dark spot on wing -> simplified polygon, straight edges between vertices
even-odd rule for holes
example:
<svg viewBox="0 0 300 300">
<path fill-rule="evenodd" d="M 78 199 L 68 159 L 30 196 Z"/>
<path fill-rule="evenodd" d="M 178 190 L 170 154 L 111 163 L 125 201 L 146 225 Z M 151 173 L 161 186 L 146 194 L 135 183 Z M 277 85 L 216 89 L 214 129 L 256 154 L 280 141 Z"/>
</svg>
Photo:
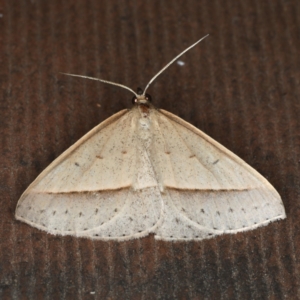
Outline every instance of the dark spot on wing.
<svg viewBox="0 0 300 300">
<path fill-rule="evenodd" d="M 80 166 L 79 165 L 76 161 L 75 164 L 76 166 Z"/>
<path fill-rule="evenodd" d="M 217 159 L 214 163 L 213 161 L 213 165 L 217 164 L 219 161 L 219 159 Z"/>
<path fill-rule="evenodd" d="M 96 158 L 101 159 L 103 159 L 103 157 L 99 155 L 97 155 Z"/>
</svg>

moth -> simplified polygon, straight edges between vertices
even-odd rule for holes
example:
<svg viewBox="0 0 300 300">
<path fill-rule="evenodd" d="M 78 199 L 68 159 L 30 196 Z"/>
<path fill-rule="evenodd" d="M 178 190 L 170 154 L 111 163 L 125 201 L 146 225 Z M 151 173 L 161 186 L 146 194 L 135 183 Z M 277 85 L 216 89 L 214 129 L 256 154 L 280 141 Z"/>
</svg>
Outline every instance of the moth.
<svg viewBox="0 0 300 300">
<path fill-rule="evenodd" d="M 94 128 L 50 164 L 25 191 L 18 202 L 15 215 L 17 219 L 37 228 L 56 235 L 69 235 L 94 239 L 120 241 L 143 237 L 152 233 L 156 239 L 167 240 L 201 240 L 214 237 L 222 234 L 250 230 L 286 217 L 284 207 L 279 194 L 267 180 L 241 159 L 197 128 L 169 112 L 153 107 L 150 96 L 145 92 L 153 80 L 182 55 L 205 38 L 205 36 L 179 54 L 157 74 L 150 81 L 144 90 L 136 92 L 125 86 L 112 82 L 80 75 L 67 74 L 73 76 L 87 78 L 119 86 L 131 91 L 134 95 L 132 108 L 123 110 L 115 114 Z"/>
</svg>

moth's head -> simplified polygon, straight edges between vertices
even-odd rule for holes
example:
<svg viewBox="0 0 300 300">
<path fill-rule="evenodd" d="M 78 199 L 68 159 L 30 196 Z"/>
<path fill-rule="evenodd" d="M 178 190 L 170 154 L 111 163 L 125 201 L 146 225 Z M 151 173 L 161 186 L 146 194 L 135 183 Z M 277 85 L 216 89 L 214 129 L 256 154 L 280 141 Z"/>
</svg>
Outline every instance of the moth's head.
<svg viewBox="0 0 300 300">
<path fill-rule="evenodd" d="M 139 87 L 137 89 L 137 95 L 135 95 L 132 99 L 132 103 L 135 104 L 146 104 L 152 102 L 152 99 L 150 95 L 146 93 L 147 94 L 143 94 L 143 90 Z"/>
</svg>

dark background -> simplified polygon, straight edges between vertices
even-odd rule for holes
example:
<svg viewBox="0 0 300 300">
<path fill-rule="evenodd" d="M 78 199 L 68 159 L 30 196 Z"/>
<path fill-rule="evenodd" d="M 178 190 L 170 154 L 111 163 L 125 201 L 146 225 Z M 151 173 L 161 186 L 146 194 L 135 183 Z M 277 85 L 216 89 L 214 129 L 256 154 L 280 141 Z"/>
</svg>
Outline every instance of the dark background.
<svg viewBox="0 0 300 300">
<path fill-rule="evenodd" d="M 300 0 L 213 0 L 144 1 L 50 0 L 7 0 L 0 4 L 0 78 L 1 82 L 0 119 L 0 299 L 300 299 L 299 269 L 300 235 L 300 190 L 299 185 L 300 147 L 300 87 L 299 83 L 300 75 Z M 200 242 L 181 242 L 175 243 L 155 241 L 153 236 L 127 242 L 103 242 L 70 237 L 53 236 L 15 220 L 14 211 L 19 197 L 26 188 L 47 165 L 93 127 L 119 110 L 131 107 L 131 95 L 128 91 L 93 81 L 63 76 L 58 72 L 68 72 L 101 78 L 125 84 L 134 89 L 138 86 L 144 87 L 153 75 L 182 50 L 209 32 L 210 36 L 181 58 L 185 65 L 173 64 L 149 89 L 155 105 L 176 114 L 199 128 L 243 159 L 268 179 L 281 195 L 287 212 L 287 219 L 256 230 L 234 235 L 226 235 Z"/>
</svg>

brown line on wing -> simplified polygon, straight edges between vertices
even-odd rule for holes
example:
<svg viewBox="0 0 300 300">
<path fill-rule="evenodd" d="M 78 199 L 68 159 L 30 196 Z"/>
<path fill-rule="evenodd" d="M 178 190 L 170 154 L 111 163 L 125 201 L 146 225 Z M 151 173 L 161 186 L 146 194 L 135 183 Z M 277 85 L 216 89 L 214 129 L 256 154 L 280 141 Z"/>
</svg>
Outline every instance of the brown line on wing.
<svg viewBox="0 0 300 300">
<path fill-rule="evenodd" d="M 107 189 L 99 190 L 83 191 L 79 191 L 61 192 L 37 192 L 37 194 L 53 194 L 57 195 L 62 194 L 70 195 L 75 194 L 86 194 L 97 193 L 113 191 L 118 191 L 123 189 L 127 189 L 130 188 L 130 185 L 127 186 L 119 187 L 115 189 Z"/>
</svg>

